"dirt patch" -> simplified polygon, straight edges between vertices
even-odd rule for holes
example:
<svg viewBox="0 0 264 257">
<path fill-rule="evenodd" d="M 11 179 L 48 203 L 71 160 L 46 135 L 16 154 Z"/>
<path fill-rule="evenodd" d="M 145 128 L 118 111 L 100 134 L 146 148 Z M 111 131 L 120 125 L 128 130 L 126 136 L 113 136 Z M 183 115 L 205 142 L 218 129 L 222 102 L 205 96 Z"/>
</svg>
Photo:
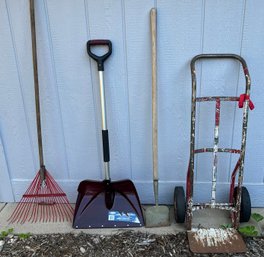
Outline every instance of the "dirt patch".
<svg viewBox="0 0 264 257">
<path fill-rule="evenodd" d="M 82 256 L 115 257 L 119 256 L 121 257 L 125 256 L 136 257 L 156 256 L 160 257 L 165 256 L 235 256 L 260 256 L 264 256 L 264 237 L 244 238 L 248 249 L 248 253 L 235 255 L 227 254 L 192 254 L 189 249 L 186 232 L 178 233 L 175 235 L 160 235 L 137 233 L 130 231 L 122 231 L 111 236 L 95 235 L 91 235 L 82 233 L 78 234 L 60 234 L 38 235 L 33 235 L 26 239 L 21 239 L 15 235 L 10 235 L 3 240 L 2 251 L 0 250 L 0 256 L 17 256 L 21 257 L 30 256 L 63 256 L 67 257 Z"/>
</svg>

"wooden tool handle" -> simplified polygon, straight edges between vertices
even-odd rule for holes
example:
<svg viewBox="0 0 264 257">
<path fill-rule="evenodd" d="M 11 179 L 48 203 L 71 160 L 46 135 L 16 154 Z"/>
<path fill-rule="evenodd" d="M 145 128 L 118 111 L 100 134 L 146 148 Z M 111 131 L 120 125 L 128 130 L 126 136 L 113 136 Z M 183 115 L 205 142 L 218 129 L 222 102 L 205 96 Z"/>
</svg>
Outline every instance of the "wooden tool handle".
<svg viewBox="0 0 264 257">
<path fill-rule="evenodd" d="M 41 176 L 42 181 L 44 180 L 43 167 L 45 167 L 44 164 L 43 152 L 42 135 L 41 123 L 40 104 L 40 98 L 38 74 L 38 70 L 37 51 L 36 32 L 35 17 L 35 0 L 29 0 L 30 13 L 31 31 L 32 51 L 33 68 L 34 80 L 35 101 L 36 113 L 36 119 L 37 131 L 38 141 L 39 157 Z"/>
<path fill-rule="evenodd" d="M 157 121 L 158 123 L 157 116 L 157 10 L 153 7 L 150 12 L 151 32 L 152 55 L 152 140 L 153 162 L 153 179 L 154 181 L 158 181 L 158 152 L 157 131 Z"/>
</svg>

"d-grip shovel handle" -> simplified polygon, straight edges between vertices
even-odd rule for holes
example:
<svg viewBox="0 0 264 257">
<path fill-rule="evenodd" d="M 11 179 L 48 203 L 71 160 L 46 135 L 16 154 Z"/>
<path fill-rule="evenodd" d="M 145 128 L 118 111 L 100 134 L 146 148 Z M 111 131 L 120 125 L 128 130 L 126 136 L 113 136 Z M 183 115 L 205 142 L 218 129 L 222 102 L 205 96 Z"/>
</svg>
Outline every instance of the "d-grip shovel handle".
<svg viewBox="0 0 264 257">
<path fill-rule="evenodd" d="M 105 60 L 111 55 L 112 51 L 112 44 L 110 40 L 104 40 L 100 39 L 102 40 L 89 40 L 87 43 L 87 51 L 89 56 L 96 61 L 98 65 L 99 85 L 100 98 L 101 110 L 102 133 L 102 135 L 103 155 L 104 163 L 105 177 L 105 181 L 110 181 L 110 177 L 109 164 L 110 159 L 109 142 L 107 126 L 106 111 L 105 91 L 104 86 L 104 81 L 103 77 L 104 65 Z M 100 56 L 97 55 L 91 51 L 91 48 L 95 46 L 107 46 L 108 48 L 108 52 Z"/>
<path fill-rule="evenodd" d="M 96 61 L 98 65 L 98 71 L 104 71 L 104 61 L 111 55 L 112 51 L 112 44 L 110 40 L 89 40 L 87 43 L 87 49 L 88 55 Z M 108 46 L 108 52 L 105 54 L 101 56 L 99 56 L 95 54 L 91 51 L 92 46 Z"/>
</svg>

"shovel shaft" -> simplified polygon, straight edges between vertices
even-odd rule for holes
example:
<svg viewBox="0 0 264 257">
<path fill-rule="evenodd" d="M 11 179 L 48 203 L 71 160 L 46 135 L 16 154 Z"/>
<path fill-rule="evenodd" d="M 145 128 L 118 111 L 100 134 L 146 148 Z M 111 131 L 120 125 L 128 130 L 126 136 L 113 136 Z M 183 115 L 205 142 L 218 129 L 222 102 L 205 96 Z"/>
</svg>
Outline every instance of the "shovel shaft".
<svg viewBox="0 0 264 257">
<path fill-rule="evenodd" d="M 100 98 L 101 112 L 101 116 L 102 136 L 103 154 L 104 162 L 105 178 L 106 180 L 110 180 L 110 171 L 109 164 L 110 158 L 109 141 L 107 125 L 106 112 L 105 93 L 104 86 L 104 82 L 103 71 L 100 71 L 99 69 L 99 84 Z"/>
<path fill-rule="evenodd" d="M 107 127 L 106 112 L 105 95 L 104 82 L 104 80 L 103 71 L 99 71 L 99 85 L 100 97 L 101 113 L 101 121 L 102 131 L 107 130 Z"/>
</svg>

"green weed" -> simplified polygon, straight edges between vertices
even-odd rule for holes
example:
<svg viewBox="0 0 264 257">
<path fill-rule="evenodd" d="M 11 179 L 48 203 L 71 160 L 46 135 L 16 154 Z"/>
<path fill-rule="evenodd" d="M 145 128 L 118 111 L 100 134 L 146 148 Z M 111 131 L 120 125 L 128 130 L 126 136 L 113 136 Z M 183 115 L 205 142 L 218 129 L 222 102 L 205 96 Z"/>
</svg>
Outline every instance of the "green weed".
<svg viewBox="0 0 264 257">
<path fill-rule="evenodd" d="M 29 233 L 21 233 L 19 234 L 18 235 L 19 239 L 23 239 L 21 240 L 26 239 L 27 239 L 32 235 Z"/>
<path fill-rule="evenodd" d="M 8 235 L 13 234 L 14 229 L 12 228 L 11 228 L 6 231 L 1 231 L 0 236 L 0 240 L 1 240 L 5 239 Z"/>
<path fill-rule="evenodd" d="M 261 214 L 257 213 L 253 213 L 251 216 L 251 217 L 255 222 L 257 226 L 258 227 L 251 225 L 245 226 L 238 228 L 238 231 L 242 234 L 246 236 L 258 236 L 260 231 L 260 235 L 263 235 L 262 229 L 260 223 L 264 218 Z M 220 228 L 225 229 L 231 228 L 233 226 L 230 224 L 224 224 L 220 226 Z"/>
</svg>

